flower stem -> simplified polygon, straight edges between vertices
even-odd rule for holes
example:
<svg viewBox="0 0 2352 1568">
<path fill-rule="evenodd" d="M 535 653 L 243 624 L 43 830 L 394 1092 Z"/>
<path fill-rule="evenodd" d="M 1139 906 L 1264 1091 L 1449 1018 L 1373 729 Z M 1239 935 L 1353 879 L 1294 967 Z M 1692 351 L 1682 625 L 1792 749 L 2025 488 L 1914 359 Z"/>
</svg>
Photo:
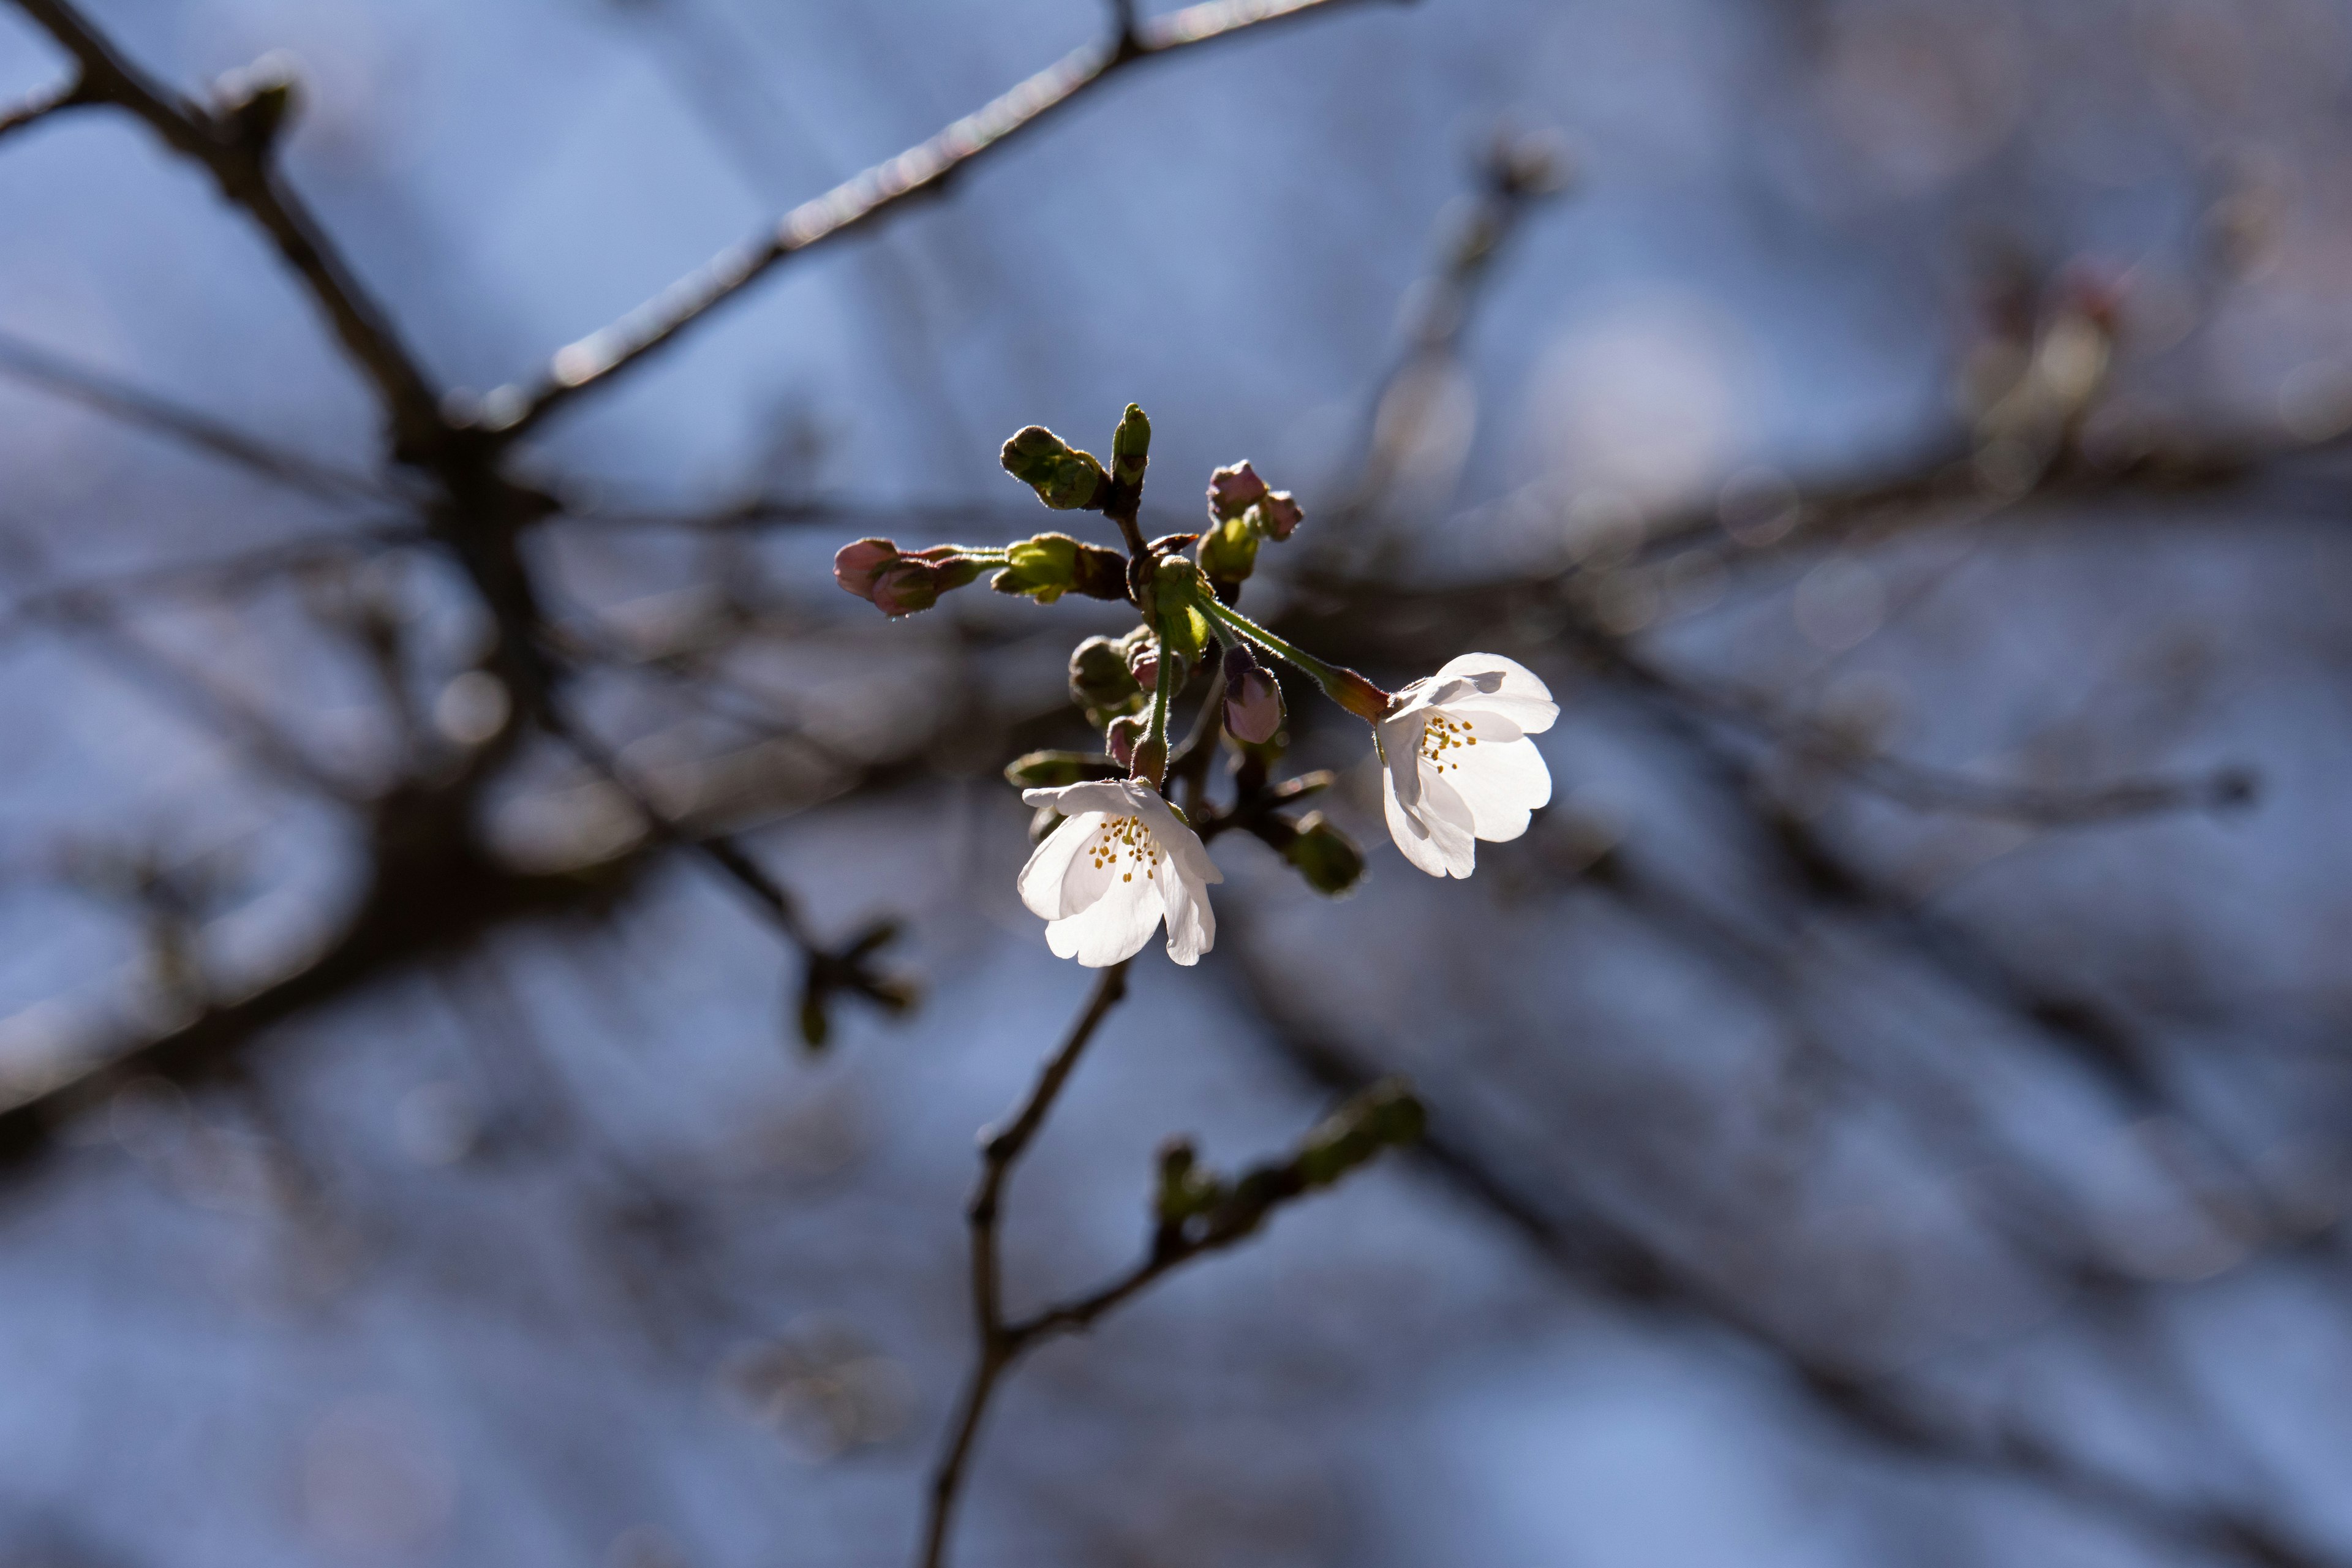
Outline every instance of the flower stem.
<svg viewBox="0 0 2352 1568">
<path fill-rule="evenodd" d="M 1391 700 L 1391 695 L 1356 671 L 1318 658 L 1209 595 L 1202 595 L 1198 605 L 1215 626 L 1227 626 L 1249 641 L 1299 668 L 1318 682 L 1327 695 L 1349 711 L 1375 723 L 1384 715 Z"/>
</svg>

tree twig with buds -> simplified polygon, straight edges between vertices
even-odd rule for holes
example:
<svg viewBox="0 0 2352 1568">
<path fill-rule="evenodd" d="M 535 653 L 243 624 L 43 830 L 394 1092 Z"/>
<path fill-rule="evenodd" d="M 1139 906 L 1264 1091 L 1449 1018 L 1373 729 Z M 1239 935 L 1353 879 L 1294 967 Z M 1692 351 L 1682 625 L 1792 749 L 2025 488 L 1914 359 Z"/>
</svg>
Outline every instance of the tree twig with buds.
<svg viewBox="0 0 2352 1568">
<path fill-rule="evenodd" d="M 1105 967 L 1077 1020 L 1012 1118 L 982 1137 L 982 1171 L 966 1214 L 971 1232 L 971 1287 L 977 1355 L 932 1479 L 918 1568 L 942 1568 L 952 1517 L 985 1416 L 1003 1376 L 1021 1357 L 1045 1341 L 1082 1331 L 1187 1260 L 1233 1246 L 1255 1233 L 1276 1207 L 1333 1184 L 1387 1150 L 1416 1142 L 1424 1124 L 1421 1103 L 1400 1080 L 1384 1080 L 1360 1092 L 1307 1136 L 1289 1158 L 1255 1166 L 1230 1184 L 1199 1169 L 1190 1140 L 1175 1139 L 1162 1150 L 1154 1226 L 1146 1254 L 1128 1270 L 1098 1289 L 1013 1321 L 1005 1316 L 998 1232 L 1003 1189 L 1103 1021 L 1127 993 L 1128 962 Z"/>
</svg>

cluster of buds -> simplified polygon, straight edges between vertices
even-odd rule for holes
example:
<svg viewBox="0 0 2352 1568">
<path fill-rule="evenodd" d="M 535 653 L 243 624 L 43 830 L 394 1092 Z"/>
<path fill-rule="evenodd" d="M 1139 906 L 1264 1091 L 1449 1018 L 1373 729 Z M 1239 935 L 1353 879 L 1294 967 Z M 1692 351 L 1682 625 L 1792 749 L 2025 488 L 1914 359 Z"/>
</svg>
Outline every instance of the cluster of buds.
<svg viewBox="0 0 2352 1568">
<path fill-rule="evenodd" d="M 1229 604 L 1236 600 L 1241 584 L 1253 574 L 1260 542 L 1269 538 L 1278 542 L 1286 541 L 1304 520 L 1303 510 L 1288 491 L 1271 490 L 1246 459 L 1236 465 L 1213 470 L 1208 490 L 1209 522 L 1195 546 L 1199 566 L 1221 599 Z"/>
<path fill-rule="evenodd" d="M 1363 853 L 1319 810 L 1291 819 L 1281 812 L 1329 782 L 1328 773 L 1269 782 L 1285 743 L 1284 689 L 1265 658 L 1288 665 L 1348 712 L 1371 724 L 1391 834 L 1409 860 L 1431 875 L 1467 877 L 1475 842 L 1514 839 L 1549 795 L 1549 776 L 1531 741 L 1558 713 L 1542 682 L 1512 660 L 1468 654 L 1395 693 L 1302 649 L 1235 607 L 1264 542 L 1288 541 L 1305 520 L 1295 497 L 1269 488 L 1248 461 L 1213 470 L 1205 531 L 1146 542 L 1136 523 L 1151 439 L 1150 421 L 1131 404 L 1114 432 L 1108 465 L 1042 426 L 1024 427 L 1003 445 L 1001 464 L 1053 510 L 1101 512 L 1120 530 L 1124 552 L 1054 532 L 996 548 L 948 544 L 906 552 L 886 539 L 857 540 L 836 554 L 835 580 L 894 617 L 915 612 L 992 569 L 994 590 L 1047 605 L 1068 594 L 1131 603 L 1141 619 L 1123 636 L 1085 638 L 1068 661 L 1069 696 L 1103 738 L 1103 753 L 1032 752 L 1006 771 L 1035 810 L 1036 849 L 1019 883 L 1024 902 L 1045 920 L 1052 950 L 1092 966 L 1125 961 L 1165 921 L 1171 957 L 1190 964 L 1214 942 L 1206 888 L 1222 879 L 1203 840 L 1226 826 L 1244 830 L 1276 850 L 1318 891 L 1337 896 L 1355 886 L 1365 871 Z M 1215 810 L 1204 765 L 1218 730 L 1233 744 L 1236 797 Z M 1189 741 L 1171 750 L 1171 711 L 1199 676 L 1211 679 Z M 1171 769 L 1191 779 L 1188 815 L 1171 800 Z"/>
</svg>

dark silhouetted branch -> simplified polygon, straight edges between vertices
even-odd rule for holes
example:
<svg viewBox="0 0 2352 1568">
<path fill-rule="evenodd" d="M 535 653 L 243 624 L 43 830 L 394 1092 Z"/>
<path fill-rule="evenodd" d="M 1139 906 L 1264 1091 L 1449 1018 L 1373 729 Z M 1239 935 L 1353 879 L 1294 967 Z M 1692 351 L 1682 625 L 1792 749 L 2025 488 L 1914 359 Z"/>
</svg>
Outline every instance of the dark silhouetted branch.
<svg viewBox="0 0 2352 1568">
<path fill-rule="evenodd" d="M 621 320 L 559 351 L 537 383 L 499 388 L 485 397 L 478 415 L 480 426 L 509 438 L 522 435 L 585 390 L 606 383 L 667 343 L 782 262 L 835 239 L 915 198 L 938 193 L 947 180 L 1035 125 L 1121 68 L 1275 23 L 1334 10 L 1358 0 L 1215 0 L 1147 21 L 1078 48 L 932 137 L 792 210 L 770 232 L 731 247 Z"/>
<path fill-rule="evenodd" d="M 246 211 L 262 227 L 330 321 L 341 344 L 366 374 L 385 405 L 398 453 L 421 461 L 439 450 L 450 431 L 440 416 L 439 400 L 424 372 L 301 201 L 277 174 L 268 135 L 250 133 L 241 121 L 185 100 L 147 77 L 94 28 L 69 0 L 14 0 L 17 6 L 78 61 L 81 95 L 89 101 L 116 105 L 141 119 L 173 150 L 208 169 L 225 196 Z"/>
</svg>

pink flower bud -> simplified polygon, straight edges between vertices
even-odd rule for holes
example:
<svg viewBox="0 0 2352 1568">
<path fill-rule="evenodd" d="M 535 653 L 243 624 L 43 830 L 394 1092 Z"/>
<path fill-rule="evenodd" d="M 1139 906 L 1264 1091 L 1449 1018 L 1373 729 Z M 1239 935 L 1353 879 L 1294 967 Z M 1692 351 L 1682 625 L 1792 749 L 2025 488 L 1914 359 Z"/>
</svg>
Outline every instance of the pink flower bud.
<svg viewBox="0 0 2352 1568">
<path fill-rule="evenodd" d="M 1133 769 L 1135 747 L 1147 734 L 1147 726 L 1141 719 L 1131 717 L 1114 719 L 1107 728 L 1105 740 L 1107 754 L 1123 769 Z"/>
<path fill-rule="evenodd" d="M 894 542 L 887 539 L 866 538 L 844 545 L 837 552 L 833 565 L 836 581 L 845 591 L 870 601 L 874 600 L 877 574 L 900 558 Z"/>
<path fill-rule="evenodd" d="M 1253 744 L 1271 741 L 1281 725 L 1284 711 L 1278 683 L 1265 669 L 1255 668 L 1229 672 L 1224 707 L 1225 728 L 1237 739 Z"/>
<path fill-rule="evenodd" d="M 887 616 L 895 618 L 932 607 L 944 585 L 945 571 L 930 563 L 903 557 L 877 574 L 870 598 Z"/>
<path fill-rule="evenodd" d="M 1221 521 L 1237 517 L 1267 495 L 1267 487 L 1247 460 L 1235 466 L 1213 470 L 1208 492 L 1211 514 Z"/>
<path fill-rule="evenodd" d="M 1276 542 L 1286 541 L 1303 520 L 1303 510 L 1288 491 L 1269 491 L 1258 504 L 1265 529 Z"/>
</svg>

